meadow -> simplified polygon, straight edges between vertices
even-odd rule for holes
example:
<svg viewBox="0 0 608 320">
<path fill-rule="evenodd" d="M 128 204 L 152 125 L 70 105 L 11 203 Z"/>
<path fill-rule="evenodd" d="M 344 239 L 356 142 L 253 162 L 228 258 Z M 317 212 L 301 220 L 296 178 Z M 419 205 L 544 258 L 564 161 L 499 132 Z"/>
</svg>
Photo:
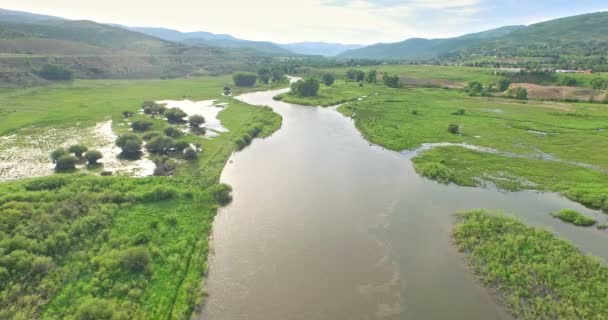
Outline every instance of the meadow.
<svg viewBox="0 0 608 320">
<path fill-rule="evenodd" d="M 220 173 L 231 153 L 246 146 L 254 138 L 267 136 L 281 127 L 281 117 L 269 108 L 254 107 L 221 95 L 223 86 L 230 83 L 229 77 L 202 78 L 167 80 L 78 80 L 72 83 L 2 92 L 0 99 L 3 110 L 10 109 L 0 121 L 1 134 L 18 133 L 17 129 L 25 127 L 48 128 L 72 124 L 76 127 L 110 118 L 121 124 L 123 111 L 134 112 L 133 120 L 150 120 L 153 124 L 152 130 L 161 131 L 169 126 L 164 120 L 136 113 L 143 101 L 166 99 L 217 99 L 228 104 L 217 116 L 229 131 L 209 140 L 189 133 L 176 140 L 200 144 L 202 150 L 197 159 L 188 161 L 178 160 L 174 175 L 139 178 L 90 175 L 85 171 L 11 182 L 0 183 L 0 247 L 3 253 L 0 263 L 0 318 L 23 319 L 91 319 L 96 318 L 129 319 L 186 319 L 205 297 L 201 282 L 205 273 L 212 221 L 218 207 L 231 201 L 230 187 L 219 183 Z M 234 94 L 249 90 L 262 90 L 271 86 L 260 86 L 244 89 L 233 89 Z M 119 134 L 128 130 L 125 126 L 114 125 L 114 130 Z"/>
</svg>

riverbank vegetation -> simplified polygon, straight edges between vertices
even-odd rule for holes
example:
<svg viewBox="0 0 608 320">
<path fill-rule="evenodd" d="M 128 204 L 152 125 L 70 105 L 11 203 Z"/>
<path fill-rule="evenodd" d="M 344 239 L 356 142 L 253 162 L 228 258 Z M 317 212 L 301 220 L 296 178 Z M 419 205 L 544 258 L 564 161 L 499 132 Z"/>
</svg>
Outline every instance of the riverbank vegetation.
<svg viewBox="0 0 608 320">
<path fill-rule="evenodd" d="M 460 251 L 464 253 L 473 269 L 486 286 L 497 292 L 500 297 L 511 309 L 518 319 L 608 319 L 608 300 L 604 297 L 608 296 L 608 268 L 597 259 L 583 254 L 572 244 L 556 237 L 548 231 L 529 227 L 514 219 L 501 214 L 478 210 L 459 214 L 457 223 L 454 228 L 453 237 Z"/>
<path fill-rule="evenodd" d="M 254 107 L 233 99 L 221 96 L 223 86 L 229 81 L 229 77 L 199 79 L 112 81 L 75 81 L 71 84 L 25 90 L 16 90 L 0 97 L 3 106 L 10 102 L 16 109 L 0 120 L 1 134 L 5 134 L 25 125 L 51 128 L 60 124 L 112 119 L 123 150 L 140 154 L 144 142 L 165 136 L 162 132 L 170 126 L 187 128 L 187 124 L 171 124 L 158 113 L 137 113 L 143 101 L 167 99 L 220 99 L 227 104 L 217 117 L 229 131 L 220 133 L 212 139 L 204 139 L 198 134 L 185 133 L 174 139 L 184 145 L 184 158 L 191 144 L 195 155 L 185 160 L 167 158 L 163 155 L 152 155 L 155 161 L 170 168 L 170 175 L 140 178 L 121 176 L 99 176 L 83 173 L 69 173 L 0 184 L 0 249 L 3 253 L 0 263 L 0 318 L 23 319 L 61 319 L 65 318 L 86 319 L 108 318 L 115 319 L 187 319 L 205 295 L 200 283 L 206 269 L 211 223 L 218 206 L 228 204 L 231 198 L 230 187 L 218 184 L 221 171 L 231 153 L 240 146 L 239 142 L 246 134 L 250 139 L 267 136 L 281 127 L 281 117 L 269 108 Z M 68 156 L 79 162 L 96 162 L 101 155 L 78 146 L 57 152 L 57 159 Z M 131 123 L 138 121 L 137 130 L 121 125 L 126 111 Z M 45 112 L 35 112 L 44 107 Z M 200 125 L 201 119 L 193 119 Z"/>
<path fill-rule="evenodd" d="M 555 217 L 565 222 L 573 224 L 579 226 L 584 226 L 586 227 L 595 225 L 598 222 L 594 219 L 586 216 L 575 210 L 569 209 L 564 209 L 552 214 Z"/>
</svg>

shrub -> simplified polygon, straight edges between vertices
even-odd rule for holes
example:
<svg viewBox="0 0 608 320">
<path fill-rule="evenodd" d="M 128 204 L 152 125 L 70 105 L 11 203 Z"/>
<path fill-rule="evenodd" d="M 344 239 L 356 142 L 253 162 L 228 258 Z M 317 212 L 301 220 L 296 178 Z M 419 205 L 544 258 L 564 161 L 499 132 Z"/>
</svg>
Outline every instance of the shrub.
<svg viewBox="0 0 608 320">
<path fill-rule="evenodd" d="M 228 204 L 232 201 L 232 188 L 230 185 L 224 184 L 217 184 L 209 188 L 212 194 L 216 200 L 220 205 L 224 206 Z"/>
<path fill-rule="evenodd" d="M 324 75 L 323 73 L 322 79 L 323 83 L 327 86 L 331 86 L 334 83 L 335 79 L 333 75 L 329 73 L 325 73 Z"/>
<path fill-rule="evenodd" d="M 385 73 L 383 76 L 383 83 L 387 86 L 393 88 L 399 88 L 401 85 L 400 81 L 400 77 L 397 75 L 389 75 Z"/>
<path fill-rule="evenodd" d="M 476 81 L 470 81 L 465 88 L 465 91 L 469 93 L 469 96 L 476 96 L 481 95 L 481 94 L 483 90 L 483 86 L 480 82 Z"/>
<path fill-rule="evenodd" d="M 448 131 L 453 134 L 458 134 L 460 132 L 460 128 L 458 124 L 449 124 L 448 127 Z"/>
<path fill-rule="evenodd" d="M 174 143 L 174 150 L 177 152 L 183 153 L 184 150 L 190 147 L 190 145 L 188 142 L 184 141 L 178 141 Z"/>
<path fill-rule="evenodd" d="M 127 118 L 133 116 L 133 112 L 129 111 L 123 111 L 122 114 L 123 117 Z"/>
<path fill-rule="evenodd" d="M 351 69 L 347 71 L 346 75 L 346 79 L 350 81 L 354 81 L 359 82 L 364 81 L 365 77 L 365 72 L 361 70 L 355 69 Z"/>
<path fill-rule="evenodd" d="M 164 186 L 158 186 L 140 196 L 141 201 L 145 202 L 149 202 L 166 200 L 176 198 L 179 194 L 177 190 L 173 188 Z"/>
<path fill-rule="evenodd" d="M 291 85 L 291 93 L 303 97 L 309 97 L 316 96 L 318 92 L 320 86 L 318 80 L 313 78 L 304 78 L 306 79 L 299 80 Z"/>
<path fill-rule="evenodd" d="M 184 151 L 184 159 L 189 160 L 194 160 L 198 158 L 198 156 L 197 152 L 193 149 L 188 147 Z"/>
<path fill-rule="evenodd" d="M 412 110 L 411 113 L 413 115 L 418 115 L 418 111 L 416 110 Z"/>
<path fill-rule="evenodd" d="M 258 68 L 257 74 L 259 79 L 262 83 L 266 84 L 270 81 L 272 74 L 270 69 L 266 68 L 260 68 L 259 70 Z"/>
<path fill-rule="evenodd" d="M 511 83 L 511 82 L 509 79 L 503 78 L 498 81 L 498 89 L 501 93 L 502 92 L 506 91 L 509 87 Z"/>
<path fill-rule="evenodd" d="M 45 64 L 37 73 L 38 75 L 47 80 L 54 80 L 67 81 L 73 79 L 73 71 L 67 67 L 62 65 L 52 64 Z"/>
<path fill-rule="evenodd" d="M 147 131 L 151 129 L 153 125 L 153 123 L 149 121 L 136 120 L 131 123 L 131 127 L 133 131 L 139 132 L 143 132 Z"/>
<path fill-rule="evenodd" d="M 166 111 L 166 107 L 163 105 L 161 105 L 151 101 L 146 101 L 142 103 L 142 109 L 145 114 L 151 115 L 153 116 L 157 115 L 162 114 Z"/>
<path fill-rule="evenodd" d="M 182 119 L 188 115 L 185 112 L 178 108 L 170 108 L 164 112 L 164 114 L 167 119 L 169 123 L 182 123 L 185 121 Z"/>
<path fill-rule="evenodd" d="M 188 119 L 189 125 L 192 129 L 197 130 L 206 122 L 205 118 L 201 115 L 195 115 L 197 114 L 190 116 Z"/>
<path fill-rule="evenodd" d="M 244 72 L 241 72 L 233 74 L 233 80 L 235 85 L 238 86 L 243 87 L 247 87 L 254 86 L 256 82 L 258 76 L 254 73 Z"/>
<path fill-rule="evenodd" d="M 76 312 L 76 319 L 81 320 L 122 320 L 128 318 L 122 313 L 117 311 L 115 305 L 110 301 L 104 299 L 96 298 L 87 298 L 84 303 L 79 306 Z"/>
<path fill-rule="evenodd" d="M 416 171 L 423 176 L 436 181 L 443 183 L 448 183 L 453 181 L 453 172 L 451 169 L 440 163 L 432 162 L 427 163 L 423 163 L 416 166 Z"/>
<path fill-rule="evenodd" d="M 90 165 L 94 165 L 98 163 L 96 162 L 103 157 L 102 153 L 100 151 L 94 150 L 90 150 L 85 153 L 84 157 L 88 162 Z"/>
<path fill-rule="evenodd" d="M 456 111 L 451 114 L 453 115 L 464 115 L 466 111 L 464 110 L 466 109 L 461 108 Z"/>
<path fill-rule="evenodd" d="M 67 184 L 67 180 L 62 177 L 54 176 L 51 176 L 43 178 L 31 181 L 25 185 L 25 189 L 28 191 L 53 190 L 58 189 L 62 187 Z"/>
<path fill-rule="evenodd" d="M 68 152 L 73 153 L 76 157 L 81 158 L 82 158 L 84 151 L 85 153 L 88 149 L 87 147 L 83 145 L 77 144 L 78 145 L 73 145 L 68 148 Z"/>
<path fill-rule="evenodd" d="M 131 159 L 139 157 L 141 153 L 142 142 L 137 135 L 131 133 L 127 133 L 117 137 L 116 141 L 116 145 L 122 149 L 122 155 L 127 158 Z"/>
<path fill-rule="evenodd" d="M 177 166 L 174 160 L 166 156 L 163 156 L 155 160 L 155 163 L 156 167 L 154 171 L 154 175 L 159 176 L 167 176 L 172 174 L 173 170 L 175 170 Z"/>
<path fill-rule="evenodd" d="M 376 83 L 377 81 L 377 71 L 375 70 L 371 70 L 369 71 L 368 71 L 365 77 L 365 81 L 369 83 Z"/>
<path fill-rule="evenodd" d="M 149 253 L 147 249 L 140 246 L 125 249 L 121 254 L 120 259 L 121 263 L 123 267 L 132 272 L 149 272 L 151 267 L 151 258 Z"/>
<path fill-rule="evenodd" d="M 58 148 L 51 152 L 50 156 L 52 160 L 53 163 L 57 163 L 56 162 L 61 156 L 69 154 L 68 153 L 68 151 L 63 148 Z"/>
<path fill-rule="evenodd" d="M 165 135 L 169 137 L 179 137 L 183 135 L 183 134 L 180 130 L 173 127 L 168 127 L 164 129 L 164 131 Z"/>
<path fill-rule="evenodd" d="M 156 131 L 150 131 L 152 132 L 148 132 L 143 135 L 143 140 L 145 141 L 149 141 L 153 138 L 161 135 L 161 133 Z"/>
<path fill-rule="evenodd" d="M 591 226 L 596 224 L 596 220 L 588 217 L 582 214 L 577 211 L 569 209 L 564 209 L 560 211 L 552 214 L 554 217 L 558 218 L 563 221 L 569 223 L 579 226 Z"/>
<path fill-rule="evenodd" d="M 72 155 L 68 155 L 66 154 L 58 158 L 55 164 L 55 169 L 59 171 L 73 170 L 78 162 L 79 160 L 78 158 Z"/>
<path fill-rule="evenodd" d="M 520 87 L 515 90 L 515 98 L 519 100 L 527 100 L 528 98 L 528 93 L 526 89 Z"/>
<path fill-rule="evenodd" d="M 230 96 L 232 93 L 232 91 L 230 87 L 225 86 L 223 89 L 223 95 L 226 96 Z"/>
<path fill-rule="evenodd" d="M 174 146 L 175 142 L 172 138 L 164 136 L 158 136 L 153 138 L 146 144 L 146 148 L 149 152 L 159 154 L 167 154 L 171 152 L 175 148 Z"/>
<path fill-rule="evenodd" d="M 54 262 L 53 262 L 52 258 L 44 256 L 38 256 L 32 261 L 31 272 L 34 275 L 38 275 L 42 276 L 47 274 L 54 266 Z"/>
</svg>

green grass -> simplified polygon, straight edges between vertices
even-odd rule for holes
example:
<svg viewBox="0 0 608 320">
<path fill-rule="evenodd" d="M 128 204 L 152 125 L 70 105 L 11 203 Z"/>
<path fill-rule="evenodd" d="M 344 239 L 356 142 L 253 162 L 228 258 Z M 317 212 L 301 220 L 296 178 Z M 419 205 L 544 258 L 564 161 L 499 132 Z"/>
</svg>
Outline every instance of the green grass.
<svg viewBox="0 0 608 320">
<path fill-rule="evenodd" d="M 106 312 L 116 319 L 186 319 L 205 296 L 201 281 L 206 271 L 211 224 L 219 203 L 214 193 L 221 171 L 230 155 L 244 138 L 266 137 L 281 127 L 281 117 L 269 108 L 255 107 L 220 95 L 229 77 L 178 79 L 179 80 L 77 81 L 73 84 L 2 92 L 0 102 L 13 105 L 16 111 L 0 121 L 0 127 L 5 134 L 24 126 L 55 127 L 100 121 L 110 116 L 119 123 L 122 110 L 136 111 L 144 100 L 167 99 L 220 99 L 230 104 L 217 115 L 228 131 L 211 140 L 188 134 L 178 138 L 191 143 L 201 142 L 203 150 L 198 159 L 180 164 L 172 177 L 131 178 L 118 176 L 100 177 L 82 173 L 57 175 L 37 179 L 0 183 L 0 265 L 0 318 L 23 319 L 43 318 L 48 319 L 83 318 L 83 313 L 95 309 Z M 125 268 L 123 256 L 133 247 L 143 247 L 151 258 L 144 271 Z M 169 125 L 161 118 L 152 119 L 155 131 L 161 131 Z M 126 132 L 126 126 L 114 126 L 117 133 Z M 143 115 L 135 115 L 132 119 L 151 119 Z M 263 89 L 268 87 L 254 87 L 235 91 Z"/>
<path fill-rule="evenodd" d="M 584 215 L 577 211 L 570 209 L 564 209 L 552 214 L 555 217 L 565 222 L 573 224 L 579 226 L 584 226 L 586 227 L 591 226 L 597 223 L 597 221 Z"/>
<path fill-rule="evenodd" d="M 495 290 L 498 294 L 513 311 L 517 319 L 608 319 L 608 268 L 597 259 L 585 255 L 569 242 L 557 238 L 547 231 L 529 227 L 512 218 L 499 214 L 478 210 L 457 215 L 458 221 L 454 228 L 453 235 L 456 245 L 465 254 L 475 273 L 479 275 L 485 285 Z"/>
<path fill-rule="evenodd" d="M 385 90 L 385 88 L 379 86 L 366 84 L 361 88 L 357 83 L 353 82 L 348 83 L 342 80 L 338 80 L 331 86 L 322 85 L 317 96 L 311 97 L 302 97 L 288 93 L 281 94 L 273 98 L 276 100 L 280 100 L 285 102 L 311 106 L 320 106 L 325 107 L 332 106 L 356 100 L 364 96 L 372 95 L 381 90 Z"/>
</svg>

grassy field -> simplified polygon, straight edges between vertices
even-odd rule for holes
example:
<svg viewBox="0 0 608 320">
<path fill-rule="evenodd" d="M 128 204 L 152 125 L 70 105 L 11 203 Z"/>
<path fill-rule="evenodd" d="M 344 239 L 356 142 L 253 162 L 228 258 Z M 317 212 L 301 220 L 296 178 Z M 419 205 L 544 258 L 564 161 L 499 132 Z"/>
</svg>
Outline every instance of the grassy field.
<svg viewBox="0 0 608 320">
<path fill-rule="evenodd" d="M 11 112 L 0 120 L 1 134 L 8 134 L 23 126 L 47 127 L 105 120 L 110 115 L 117 123 L 123 110 L 136 111 L 144 100 L 167 99 L 218 99 L 230 103 L 218 116 L 228 131 L 211 140 L 188 134 L 178 139 L 201 143 L 203 150 L 196 161 L 181 162 L 172 177 L 133 178 L 117 176 L 101 177 L 77 173 L 0 184 L 0 245 L 3 255 L 0 259 L 0 318 L 21 319 L 187 319 L 205 295 L 200 282 L 205 272 L 211 223 L 218 206 L 230 198 L 228 188 L 218 184 L 221 171 L 231 153 L 245 146 L 252 138 L 268 136 L 281 126 L 281 117 L 267 108 L 254 107 L 220 95 L 224 85 L 229 83 L 228 77 L 194 79 L 118 81 L 77 81 L 71 84 L 2 92 L 2 107 L 11 106 Z M 154 130 L 161 130 L 168 125 L 163 120 L 155 119 Z M 124 127 L 115 126 L 115 132 L 127 131 Z M 143 115 L 137 115 L 132 119 L 147 118 Z M 246 90 L 266 89 L 259 87 Z"/>
<path fill-rule="evenodd" d="M 557 238 L 550 232 L 529 227 L 514 219 L 500 214 L 490 213 L 481 210 L 460 214 L 453 232 L 453 236 L 457 246 L 466 256 L 474 270 L 481 278 L 485 285 L 495 290 L 505 303 L 511 307 L 517 319 L 608 319 L 608 268 L 597 259 L 584 255 L 573 245 L 566 241 Z"/>
</svg>

